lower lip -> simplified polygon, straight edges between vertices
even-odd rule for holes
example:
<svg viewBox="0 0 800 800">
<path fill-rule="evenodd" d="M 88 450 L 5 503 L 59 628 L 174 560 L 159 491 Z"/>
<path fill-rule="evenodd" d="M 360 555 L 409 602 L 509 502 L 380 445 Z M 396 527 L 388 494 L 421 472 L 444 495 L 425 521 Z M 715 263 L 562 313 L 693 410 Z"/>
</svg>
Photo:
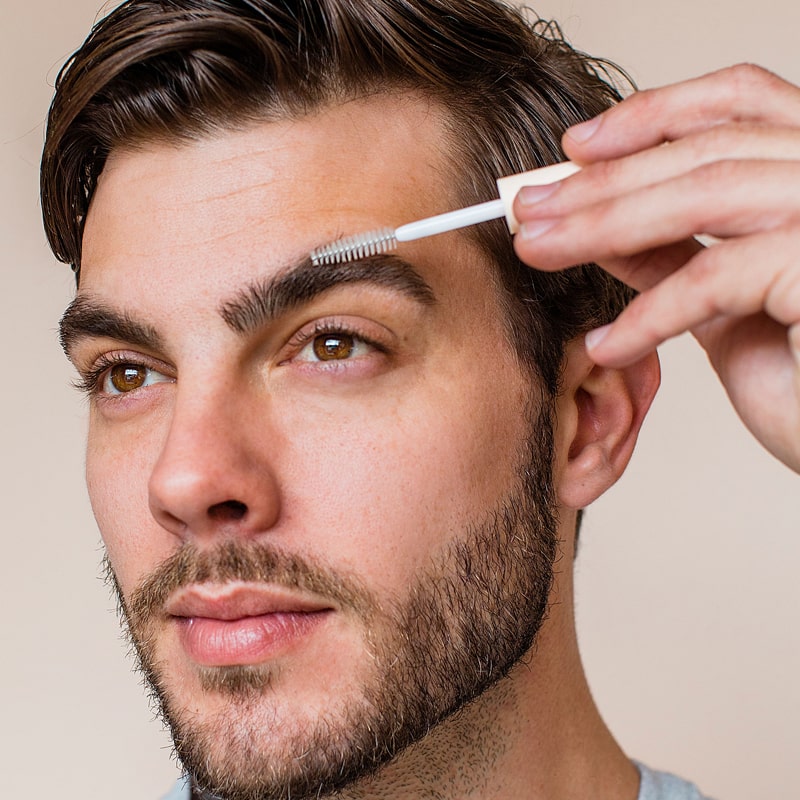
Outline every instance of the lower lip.
<svg viewBox="0 0 800 800">
<path fill-rule="evenodd" d="M 260 663 L 297 644 L 306 637 L 328 617 L 329 611 L 307 612 L 281 612 L 230 620 L 223 620 L 199 617 L 179 618 L 179 633 L 182 644 L 188 655 L 197 663 L 204 666 L 250 665 Z"/>
</svg>

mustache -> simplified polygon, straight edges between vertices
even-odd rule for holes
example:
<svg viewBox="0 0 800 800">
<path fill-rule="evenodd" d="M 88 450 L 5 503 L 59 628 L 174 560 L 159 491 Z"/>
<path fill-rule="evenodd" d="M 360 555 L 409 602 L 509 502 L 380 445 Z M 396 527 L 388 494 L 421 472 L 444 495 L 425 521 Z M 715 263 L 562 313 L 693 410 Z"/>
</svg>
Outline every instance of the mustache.
<svg viewBox="0 0 800 800">
<path fill-rule="evenodd" d="M 341 607 L 350 610 L 363 617 L 371 616 L 378 608 L 378 601 L 355 576 L 341 574 L 294 554 L 286 553 L 270 544 L 227 539 L 210 548 L 199 548 L 192 543 L 185 543 L 139 583 L 127 599 L 122 592 L 107 555 L 105 561 L 108 579 L 114 586 L 124 615 L 132 626 L 140 628 L 164 613 L 163 609 L 168 598 L 176 591 L 187 586 L 208 583 L 225 583 L 235 581 L 262 583 L 321 596 L 334 601 Z"/>
</svg>

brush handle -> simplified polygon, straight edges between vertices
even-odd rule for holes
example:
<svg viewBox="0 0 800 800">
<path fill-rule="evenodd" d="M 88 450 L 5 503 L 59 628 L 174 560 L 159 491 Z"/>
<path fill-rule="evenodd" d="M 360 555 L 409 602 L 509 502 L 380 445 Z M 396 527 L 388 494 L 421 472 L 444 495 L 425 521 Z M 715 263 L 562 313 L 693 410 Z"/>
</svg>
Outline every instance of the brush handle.
<svg viewBox="0 0 800 800">
<path fill-rule="evenodd" d="M 410 241 L 461 228 L 505 216 L 511 234 L 518 232 L 519 223 L 513 213 L 513 202 L 519 190 L 525 186 L 549 184 L 564 179 L 581 168 L 569 161 L 498 179 L 497 185 L 500 198 L 495 200 L 430 217 L 400 226 L 395 230 L 395 237 L 398 242 Z"/>
<path fill-rule="evenodd" d="M 495 200 L 442 214 L 403 225 L 397 228 L 395 232 L 395 238 L 400 242 L 410 241 L 472 225 L 505 216 L 506 212 L 506 206 L 502 200 Z"/>
<path fill-rule="evenodd" d="M 509 230 L 513 234 L 518 233 L 519 223 L 513 212 L 513 203 L 520 189 L 526 186 L 543 185 L 557 182 L 572 175 L 580 170 L 579 166 L 571 162 L 562 162 L 556 164 L 514 175 L 501 178 L 497 180 L 498 191 L 504 207 L 504 214 L 506 218 Z"/>
</svg>

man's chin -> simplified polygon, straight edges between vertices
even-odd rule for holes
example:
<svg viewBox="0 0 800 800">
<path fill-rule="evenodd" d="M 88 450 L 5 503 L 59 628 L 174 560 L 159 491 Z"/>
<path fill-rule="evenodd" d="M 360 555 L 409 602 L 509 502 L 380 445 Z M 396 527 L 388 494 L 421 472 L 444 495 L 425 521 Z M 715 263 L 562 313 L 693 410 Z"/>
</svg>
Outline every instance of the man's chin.
<svg viewBox="0 0 800 800">
<path fill-rule="evenodd" d="M 197 668 L 192 681 L 181 681 L 181 690 L 172 691 L 162 684 L 157 690 L 165 719 L 170 728 L 178 758 L 199 789 L 224 800 L 259 800 L 316 797 L 341 789 L 376 767 L 374 756 L 360 758 L 355 754 L 375 751 L 374 731 L 385 726 L 376 716 L 376 708 L 353 688 L 330 695 L 321 682 L 300 679 L 295 687 L 284 669 L 265 664 Z M 386 752 L 381 761 L 392 756 Z"/>
</svg>

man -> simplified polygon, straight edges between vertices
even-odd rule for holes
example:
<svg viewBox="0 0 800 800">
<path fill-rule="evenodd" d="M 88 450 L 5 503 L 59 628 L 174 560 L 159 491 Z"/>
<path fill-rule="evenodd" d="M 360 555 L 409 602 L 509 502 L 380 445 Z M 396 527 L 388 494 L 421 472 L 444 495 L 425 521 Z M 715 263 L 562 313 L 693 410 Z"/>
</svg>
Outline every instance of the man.
<svg viewBox="0 0 800 800">
<path fill-rule="evenodd" d="M 487 0 L 466 3 L 329 0 L 313 4 L 202 0 L 141 0 L 125 4 L 101 23 L 58 81 L 43 162 L 42 193 L 47 231 L 56 254 L 76 269 L 79 293 L 62 319 L 62 340 L 92 400 L 86 477 L 111 571 L 140 661 L 164 712 L 188 778 L 173 796 L 235 800 L 276 797 L 698 798 L 694 787 L 631 763 L 606 729 L 589 695 L 577 648 L 572 605 L 572 570 L 578 517 L 624 470 L 659 379 L 655 345 L 689 327 L 706 347 L 737 408 L 757 437 L 792 469 L 800 470 L 800 289 L 792 249 L 797 240 L 800 91 L 750 67 L 612 104 L 618 98 L 593 61 L 531 30 L 516 13 Z M 523 227 L 513 244 L 523 261 L 550 270 L 593 261 L 642 292 L 609 330 L 631 293 L 596 265 L 551 274 L 521 265 L 500 222 L 432 238 L 340 267 L 313 267 L 308 251 L 342 234 L 397 224 L 491 197 L 494 177 L 562 159 L 564 151 L 586 168 L 559 186 L 522 190 L 514 207 Z M 690 237 L 701 232 L 726 239 L 705 251 Z"/>
</svg>

